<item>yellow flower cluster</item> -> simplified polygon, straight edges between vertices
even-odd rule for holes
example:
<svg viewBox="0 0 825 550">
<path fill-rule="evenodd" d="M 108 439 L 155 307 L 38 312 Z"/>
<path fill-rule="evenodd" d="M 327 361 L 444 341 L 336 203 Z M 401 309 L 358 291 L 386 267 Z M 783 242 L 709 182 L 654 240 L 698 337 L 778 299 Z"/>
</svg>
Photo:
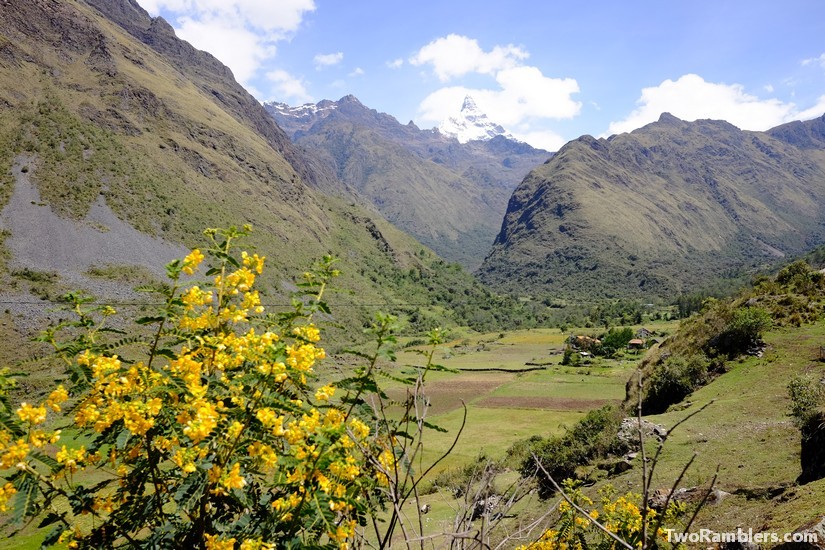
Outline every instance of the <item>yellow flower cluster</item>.
<svg viewBox="0 0 825 550">
<path fill-rule="evenodd" d="M 2 487 L 0 487 L 0 512 L 4 512 L 8 511 L 8 502 L 10 498 L 14 496 L 17 492 L 12 483 L 8 482 Z"/>
<path fill-rule="evenodd" d="M 71 473 L 75 472 L 79 469 L 85 468 L 84 463 L 88 457 L 87 456 L 85 447 L 83 446 L 77 449 L 68 449 L 64 444 L 59 452 L 57 452 L 56 457 L 57 462 L 64 465 L 65 469 Z"/>
<path fill-rule="evenodd" d="M 50 443 L 56 443 L 60 437 L 60 430 L 48 432 L 36 427 L 46 423 L 49 408 L 60 411 L 60 406 L 68 397 L 64 387 L 60 386 L 52 392 L 44 403 L 39 405 L 30 405 L 24 401 L 15 412 L 19 421 L 28 425 L 24 437 L 13 437 L 12 433 L 5 427 L 0 428 L 0 470 L 20 466 L 26 463 L 29 453 L 36 449 L 41 449 Z M 5 506 L 3 496 L 10 496 L 4 491 L 0 496 L 0 506 Z"/>
<path fill-rule="evenodd" d="M 642 547 L 643 521 L 641 510 L 637 504 L 641 497 L 631 493 L 614 499 L 612 487 L 608 486 L 601 491 L 601 512 L 594 509 L 584 516 L 566 500 L 559 503 L 558 510 L 560 517 L 555 528 L 547 530 L 538 541 L 526 546 L 521 546 L 516 550 L 564 550 L 589 547 L 582 541 L 589 541 L 593 547 L 620 548 L 615 540 L 593 525 L 593 520 L 598 520 L 602 526 L 630 545 L 636 547 Z M 581 492 L 580 486 L 565 482 L 566 495 L 584 509 L 593 505 L 593 501 Z M 650 527 L 658 522 L 658 513 L 654 510 L 648 509 L 644 520 Z M 664 527 L 661 527 L 655 535 L 662 541 L 666 540 Z M 665 519 L 674 520 L 679 510 L 670 511 Z"/>
<path fill-rule="evenodd" d="M 160 373 L 149 371 L 141 362 L 126 368 L 117 356 L 95 355 L 87 350 L 78 359 L 78 364 L 91 367 L 93 388 L 78 405 L 75 414 L 75 423 L 80 427 L 91 425 L 96 432 L 101 433 L 117 422 L 122 420 L 126 429 L 137 435 L 144 435 L 155 425 L 155 419 L 162 409 L 163 403 L 160 397 L 151 397 L 152 393 L 165 383 L 165 379 Z"/>
<path fill-rule="evenodd" d="M 207 550 L 234 550 L 236 539 L 234 538 L 227 538 L 223 539 L 216 535 L 205 534 L 205 546 Z"/>
<path fill-rule="evenodd" d="M 205 257 L 202 252 L 198 249 L 194 249 L 184 258 L 183 263 L 182 271 L 189 275 L 193 275 Z"/>
</svg>

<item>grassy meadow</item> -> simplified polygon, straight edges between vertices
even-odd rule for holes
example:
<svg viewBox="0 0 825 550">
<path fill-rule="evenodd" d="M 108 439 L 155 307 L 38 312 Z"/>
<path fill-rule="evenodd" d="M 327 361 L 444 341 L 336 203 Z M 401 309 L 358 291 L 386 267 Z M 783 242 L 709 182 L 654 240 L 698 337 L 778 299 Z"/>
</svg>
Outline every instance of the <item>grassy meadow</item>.
<svg viewBox="0 0 825 550">
<path fill-rule="evenodd" d="M 462 402 L 467 406 L 467 421 L 456 448 L 443 464 L 443 468 L 457 467 L 482 454 L 495 459 L 501 459 L 512 443 L 536 435 L 544 436 L 560 432 L 566 426 L 573 424 L 589 410 L 624 398 L 624 386 L 641 355 L 630 355 L 627 359 L 609 360 L 599 358 L 577 367 L 561 365 L 564 341 L 568 334 L 555 329 L 534 329 L 529 331 L 483 335 L 451 342 L 439 347 L 434 358 L 435 362 L 458 372 L 439 372 L 428 375 L 426 393 L 430 400 L 429 420 L 446 429 L 447 433 L 428 433 L 428 456 L 432 457 L 446 450 L 460 427 L 463 416 Z M 413 363 L 422 357 L 409 351 L 399 355 L 399 363 Z"/>
</svg>

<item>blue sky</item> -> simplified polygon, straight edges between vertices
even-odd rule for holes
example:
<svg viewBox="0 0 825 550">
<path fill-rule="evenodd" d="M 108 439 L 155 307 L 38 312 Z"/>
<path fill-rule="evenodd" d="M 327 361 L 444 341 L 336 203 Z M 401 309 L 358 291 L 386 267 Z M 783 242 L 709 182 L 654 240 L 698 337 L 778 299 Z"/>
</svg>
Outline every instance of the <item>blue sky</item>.
<svg viewBox="0 0 825 550">
<path fill-rule="evenodd" d="M 825 113 L 825 0 L 704 0 L 684 1 L 650 0 L 572 2 L 504 0 L 137 0 L 152 16 L 161 15 L 174 26 L 178 35 L 200 49 L 208 50 L 232 69 L 238 81 L 261 101 L 273 100 L 295 105 L 354 94 L 364 105 L 427 129 L 459 111 L 464 96 L 470 94 L 488 117 L 528 143 L 551 150 L 583 134 L 605 136 L 638 128 L 667 111 L 687 121 L 702 118 L 724 119 L 743 129 L 763 130 L 791 120 L 814 118 Z"/>
</svg>

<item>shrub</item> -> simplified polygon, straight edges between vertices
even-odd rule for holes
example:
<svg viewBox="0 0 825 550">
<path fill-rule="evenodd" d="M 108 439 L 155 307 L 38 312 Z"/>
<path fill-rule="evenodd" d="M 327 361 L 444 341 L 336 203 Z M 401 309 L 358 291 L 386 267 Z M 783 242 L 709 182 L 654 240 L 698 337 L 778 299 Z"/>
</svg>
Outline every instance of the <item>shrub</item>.
<svg viewBox="0 0 825 550">
<path fill-rule="evenodd" d="M 648 548 L 667 547 L 668 540 L 666 526 L 674 526 L 685 513 L 685 504 L 671 503 L 663 513 L 640 506 L 642 495 L 630 493 L 619 496 L 609 484 L 600 490 L 600 506 L 596 509 L 594 501 L 582 492 L 581 483 L 566 479 L 562 486 L 566 496 L 558 505 L 558 519 L 552 529 L 547 530 L 539 540 L 528 545 L 518 547 L 517 550 L 557 550 L 569 548 L 588 550 L 624 548 Z M 607 534 L 604 529 L 623 541 L 624 545 L 618 543 L 616 539 Z M 596 526 L 595 521 L 600 523 L 601 528 Z"/>
<path fill-rule="evenodd" d="M 612 356 L 616 351 L 625 349 L 634 335 L 632 328 L 628 327 L 620 328 L 621 329 L 612 328 L 600 338 L 602 342 L 601 350 L 601 354 L 608 356 Z"/>
<path fill-rule="evenodd" d="M 750 347 L 758 343 L 764 331 L 771 327 L 772 321 L 770 314 L 764 308 L 756 307 L 743 307 L 735 309 L 723 332 L 716 337 L 711 345 L 729 356 L 733 356 L 746 351 Z"/>
<path fill-rule="evenodd" d="M 71 548 L 203 548 L 207 549 L 348 546 L 369 514 L 379 512 L 387 502 L 391 510 L 379 536 L 386 543 L 399 519 L 396 513 L 419 481 L 412 469 L 425 420 L 415 413 L 423 407 L 420 393 L 412 391 L 394 421 L 387 418 L 374 372 L 379 359 L 392 359 L 393 318 L 380 315 L 370 330 L 378 345 L 374 354 L 358 354 L 367 363 L 336 383 L 320 384 L 314 369 L 325 356 L 313 318 L 317 312 L 330 313 L 322 298 L 329 280 L 338 274 L 328 257 L 315 270 L 304 274 L 301 294 L 293 300 L 293 311 L 277 316 L 265 315 L 254 283 L 265 262 L 258 254 L 234 257 L 231 244 L 248 230 L 207 231 L 211 244 L 205 255 L 199 249 L 166 267 L 171 283 L 153 289 L 164 297 L 165 306 L 155 315 L 134 320 L 151 336 L 118 333 L 105 326 L 114 309 L 92 307 L 83 296 L 70 295 L 77 318 L 48 329 L 40 339 L 53 345 L 56 357 L 65 363 L 68 382 L 57 387 L 44 402 L 13 407 L 0 400 L 0 470 L 5 472 L 0 488 L 0 510 L 13 509 L 13 520 L 41 516 L 41 526 L 53 526 L 43 546 L 66 542 Z M 64 411 L 77 437 L 65 443 L 59 430 L 47 429 L 49 413 Z M 427 367 L 419 368 L 413 378 L 397 379 L 418 389 L 433 357 L 429 352 Z M 195 275 L 206 256 L 210 264 L 203 281 L 182 282 Z M 12 384 L 8 377 L 0 375 L 0 391 Z"/>
<path fill-rule="evenodd" d="M 669 358 L 655 367 L 645 383 L 646 389 L 643 400 L 642 407 L 646 414 L 658 414 L 666 411 L 670 405 L 680 402 L 697 388 L 705 384 L 708 380 L 710 361 L 706 356 L 700 354 L 687 358 L 679 356 Z"/>
<path fill-rule="evenodd" d="M 804 425 L 813 417 L 817 416 L 822 413 L 825 406 L 825 385 L 807 376 L 796 376 L 788 383 L 788 391 L 791 403 L 789 410 L 789 414 L 793 417 L 796 424 L 800 426 Z"/>
<path fill-rule="evenodd" d="M 559 481 L 576 477 L 576 471 L 578 467 L 585 465 L 598 458 L 602 458 L 612 454 L 620 454 L 627 450 L 624 444 L 618 439 L 617 435 L 623 416 L 621 410 L 614 406 L 607 406 L 591 411 L 563 435 L 531 442 L 529 455 L 522 461 L 521 471 L 524 476 L 536 474 L 536 458 L 552 478 Z M 539 475 L 539 493 L 543 498 L 552 495 L 555 489 L 546 476 Z"/>
</svg>

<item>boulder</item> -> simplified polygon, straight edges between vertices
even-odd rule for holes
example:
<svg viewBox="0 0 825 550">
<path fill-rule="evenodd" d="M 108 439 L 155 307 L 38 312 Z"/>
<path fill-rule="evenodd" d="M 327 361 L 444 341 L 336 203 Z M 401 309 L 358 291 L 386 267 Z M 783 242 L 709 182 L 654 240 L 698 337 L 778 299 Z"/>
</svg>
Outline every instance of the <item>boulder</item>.
<svg viewBox="0 0 825 550">
<path fill-rule="evenodd" d="M 628 448 L 634 450 L 639 450 L 639 418 L 629 417 L 622 420 L 620 427 L 617 433 L 617 438 Z M 643 419 L 641 421 L 642 432 L 645 438 L 654 437 L 659 441 L 663 441 L 667 434 L 667 430 L 663 427 Z"/>
<path fill-rule="evenodd" d="M 794 538 L 798 538 L 799 542 L 786 542 L 774 547 L 774 550 L 825 550 L 825 516 L 821 516 L 800 527 L 793 531 Z"/>
</svg>

